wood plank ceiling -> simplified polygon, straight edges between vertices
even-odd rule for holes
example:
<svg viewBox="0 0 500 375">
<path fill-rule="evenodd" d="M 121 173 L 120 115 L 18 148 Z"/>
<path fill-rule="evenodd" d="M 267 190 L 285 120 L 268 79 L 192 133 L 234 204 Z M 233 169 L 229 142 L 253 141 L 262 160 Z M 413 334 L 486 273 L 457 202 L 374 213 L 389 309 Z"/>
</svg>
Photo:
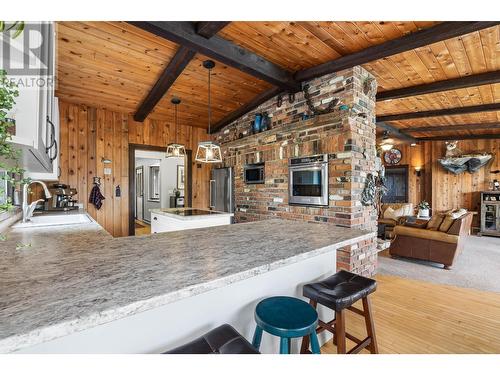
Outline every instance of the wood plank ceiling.
<svg viewBox="0 0 500 375">
<path fill-rule="evenodd" d="M 135 112 L 177 50 L 179 45 L 123 22 L 59 22 L 58 27 L 58 96 L 66 100 L 131 113 Z M 218 32 L 217 36 L 244 48 L 292 73 L 330 61 L 435 25 L 438 22 L 232 22 Z M 362 65 L 377 77 L 380 92 L 453 79 L 482 73 L 500 71 L 500 26 L 494 26 L 367 63 Z M 178 95 L 182 100 L 179 115 L 180 124 L 207 127 L 207 71 L 202 67 L 203 55 L 197 54 L 155 107 L 150 116 L 171 121 L 173 111 L 169 99 Z M 500 82 L 395 99 L 377 101 L 377 112 L 379 116 L 500 103 Z M 500 126 L 491 126 L 500 122 L 500 111 L 493 110 L 485 112 L 390 121 L 389 124 L 416 137 L 491 134 L 500 134 Z M 271 89 L 272 85 L 227 65 L 217 62 L 212 78 L 213 123 L 221 120 L 259 95 Z M 444 127 L 461 124 L 491 124 L 477 129 L 464 127 L 446 131 Z M 424 131 L 418 131 L 417 127 L 424 127 Z"/>
</svg>

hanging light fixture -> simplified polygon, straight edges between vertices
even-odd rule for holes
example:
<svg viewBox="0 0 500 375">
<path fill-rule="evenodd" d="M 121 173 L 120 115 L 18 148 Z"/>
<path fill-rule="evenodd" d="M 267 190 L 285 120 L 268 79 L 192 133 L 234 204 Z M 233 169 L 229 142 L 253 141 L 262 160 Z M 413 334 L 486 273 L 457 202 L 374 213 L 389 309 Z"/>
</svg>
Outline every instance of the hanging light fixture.
<svg viewBox="0 0 500 375">
<path fill-rule="evenodd" d="M 386 130 L 385 130 L 383 134 L 382 141 L 380 145 L 380 148 L 384 151 L 388 151 L 392 149 L 393 147 L 393 141 L 389 136 L 390 133 Z"/>
<path fill-rule="evenodd" d="M 174 113 L 175 125 L 175 143 L 171 143 L 167 145 L 166 158 L 173 157 L 185 157 L 186 153 L 184 145 L 177 143 L 178 139 L 178 121 L 177 110 L 178 106 L 181 102 L 180 98 L 175 97 L 171 99 L 171 102 L 174 106 L 175 115 Z"/>
<path fill-rule="evenodd" d="M 206 141 L 202 142 L 199 142 L 195 159 L 196 161 L 204 163 L 222 163 L 221 151 L 220 147 L 216 142 L 212 141 Z M 208 134 L 210 134 L 211 124 L 211 95 L 210 91 L 211 83 L 211 70 L 216 64 L 211 60 L 207 60 L 203 62 L 203 66 L 208 70 Z"/>
</svg>

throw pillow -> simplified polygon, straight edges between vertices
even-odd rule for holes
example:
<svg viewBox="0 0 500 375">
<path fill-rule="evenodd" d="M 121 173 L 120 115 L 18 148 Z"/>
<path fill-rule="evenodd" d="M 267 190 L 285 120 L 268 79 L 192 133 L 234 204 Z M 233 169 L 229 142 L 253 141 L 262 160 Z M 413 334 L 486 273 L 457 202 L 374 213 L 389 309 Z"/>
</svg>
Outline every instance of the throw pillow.
<svg viewBox="0 0 500 375">
<path fill-rule="evenodd" d="M 389 207 L 385 210 L 384 215 L 384 219 L 391 219 L 396 220 L 394 213 L 394 209 L 393 209 L 390 207 Z"/>
<path fill-rule="evenodd" d="M 455 220 L 452 216 L 451 214 L 447 214 L 444 218 L 442 222 L 439 227 L 439 231 L 443 232 L 447 232 L 453 224 Z"/>
<path fill-rule="evenodd" d="M 451 213 L 451 217 L 454 219 L 458 219 L 459 218 L 467 213 L 467 210 L 462 208 L 456 210 Z"/>
<path fill-rule="evenodd" d="M 401 216 L 412 216 L 413 214 L 413 206 L 411 203 L 409 204 L 404 205 L 404 214 Z"/>
<path fill-rule="evenodd" d="M 439 228 L 444 218 L 444 215 L 442 214 L 436 214 L 432 216 L 427 225 L 427 229 L 437 231 Z"/>
<path fill-rule="evenodd" d="M 404 216 L 404 211 L 405 213 L 404 207 L 403 207 L 396 209 L 396 210 L 391 207 L 388 207 L 384 213 L 384 218 L 386 219 L 390 219 L 395 220 L 397 221 L 399 217 Z"/>
</svg>

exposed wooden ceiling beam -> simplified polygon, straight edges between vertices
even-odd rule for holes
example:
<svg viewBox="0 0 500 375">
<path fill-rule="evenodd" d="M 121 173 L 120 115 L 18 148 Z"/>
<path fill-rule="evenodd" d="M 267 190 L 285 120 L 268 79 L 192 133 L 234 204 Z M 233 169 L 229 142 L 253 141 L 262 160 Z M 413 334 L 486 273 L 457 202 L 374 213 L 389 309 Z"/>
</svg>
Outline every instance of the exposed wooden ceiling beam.
<svg viewBox="0 0 500 375">
<path fill-rule="evenodd" d="M 202 21 L 196 23 L 196 33 L 206 38 L 210 38 L 221 30 L 231 22 L 229 21 Z"/>
<path fill-rule="evenodd" d="M 196 54 L 195 52 L 183 46 L 181 46 L 177 51 L 165 69 L 161 74 L 159 78 L 139 107 L 134 116 L 134 120 L 141 122 L 145 120 L 145 119 L 168 90 Z"/>
<path fill-rule="evenodd" d="M 494 71 L 485 73 L 462 77 L 425 84 L 401 88 L 377 93 L 376 100 L 379 101 L 397 99 L 414 96 L 452 90 L 491 84 L 500 83 L 500 71 Z"/>
<path fill-rule="evenodd" d="M 223 127 L 238 119 L 240 117 L 259 106 L 261 104 L 281 93 L 282 89 L 278 87 L 274 87 L 261 93 L 254 97 L 250 102 L 245 104 L 222 119 L 215 124 L 211 128 L 211 133 L 214 133 L 219 130 Z"/>
<path fill-rule="evenodd" d="M 292 74 L 274 63 L 225 39 L 215 36 L 209 39 L 204 38 L 196 33 L 196 26 L 189 22 L 169 22 L 163 21 L 141 22 L 134 21 L 129 23 L 154 34 L 186 47 L 229 66 L 233 67 L 253 76 L 268 82 L 283 89 L 295 92 L 300 89 L 300 85 L 294 81 Z"/>
<path fill-rule="evenodd" d="M 432 110 L 416 112 L 412 112 L 389 115 L 377 116 L 377 122 L 381 122 L 403 120 L 413 119 L 418 118 L 422 118 L 443 116 L 458 115 L 474 113 L 487 112 L 495 111 L 500 110 L 500 103 L 493 103 L 489 104 L 485 104 L 473 106 L 461 107 L 450 108 L 437 110 Z"/>
<path fill-rule="evenodd" d="M 402 133 L 423 132 L 429 132 L 452 131 L 464 131 L 487 130 L 496 129 L 500 130 L 500 123 L 475 123 L 471 124 L 449 125 L 440 125 L 420 127 L 412 127 L 399 129 Z"/>
<path fill-rule="evenodd" d="M 378 127 L 389 132 L 391 136 L 393 136 L 402 140 L 406 142 L 414 143 L 418 142 L 416 138 L 410 135 L 403 133 L 397 128 L 391 125 L 384 122 L 377 122 L 377 127 Z"/>
<path fill-rule="evenodd" d="M 440 141 L 457 140 L 461 140 L 484 139 L 500 139 L 500 133 L 496 134 L 485 134 L 463 135 L 453 135 L 447 136 L 425 137 L 421 137 L 417 138 L 417 141 Z"/>
<path fill-rule="evenodd" d="M 308 80 L 344 69 L 363 64 L 386 57 L 421 47 L 486 28 L 494 26 L 500 23 L 500 22 L 443 22 L 430 28 L 411 33 L 400 38 L 388 41 L 339 58 L 298 72 L 294 76 L 295 80 L 300 82 Z"/>
<path fill-rule="evenodd" d="M 139 107 L 134 115 L 134 120 L 140 122 L 144 121 L 156 105 L 170 88 L 189 63 L 194 57 L 196 52 L 181 45 L 167 66 L 161 74 L 159 78 Z M 205 38 L 210 38 L 228 24 L 228 22 L 198 22 L 196 26 L 197 28 L 197 32 Z"/>
</svg>

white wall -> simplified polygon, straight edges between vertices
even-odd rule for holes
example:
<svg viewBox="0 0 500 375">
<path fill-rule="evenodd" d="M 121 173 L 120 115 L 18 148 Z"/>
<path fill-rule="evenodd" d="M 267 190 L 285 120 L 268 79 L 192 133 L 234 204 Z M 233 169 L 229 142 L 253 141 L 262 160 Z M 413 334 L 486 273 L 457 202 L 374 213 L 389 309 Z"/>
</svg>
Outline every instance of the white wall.
<svg viewBox="0 0 500 375">
<path fill-rule="evenodd" d="M 170 196 L 173 195 L 173 189 L 177 187 L 177 165 L 184 165 L 185 161 L 184 158 L 165 158 L 165 154 L 162 152 L 137 150 L 135 152 L 136 161 L 139 159 L 153 159 L 160 160 L 160 178 L 161 182 L 160 204 L 157 208 L 169 208 L 170 204 Z M 181 196 L 184 196 L 184 191 L 181 191 Z M 145 182 L 148 175 L 145 175 Z"/>
<path fill-rule="evenodd" d="M 144 186 L 143 207 L 144 207 L 143 214 L 143 218 L 141 218 L 147 222 L 150 222 L 151 216 L 150 210 L 153 209 L 161 208 L 161 198 L 164 192 L 160 191 L 160 201 L 150 201 L 149 198 L 150 197 L 149 190 L 149 178 L 150 174 L 149 171 L 149 167 L 153 165 L 159 165 L 161 161 L 160 159 L 146 158 L 137 158 L 136 156 L 135 163 L 136 168 L 142 166 L 144 170 L 143 175 Z M 160 180 L 161 178 L 161 166 L 160 168 Z"/>
</svg>

